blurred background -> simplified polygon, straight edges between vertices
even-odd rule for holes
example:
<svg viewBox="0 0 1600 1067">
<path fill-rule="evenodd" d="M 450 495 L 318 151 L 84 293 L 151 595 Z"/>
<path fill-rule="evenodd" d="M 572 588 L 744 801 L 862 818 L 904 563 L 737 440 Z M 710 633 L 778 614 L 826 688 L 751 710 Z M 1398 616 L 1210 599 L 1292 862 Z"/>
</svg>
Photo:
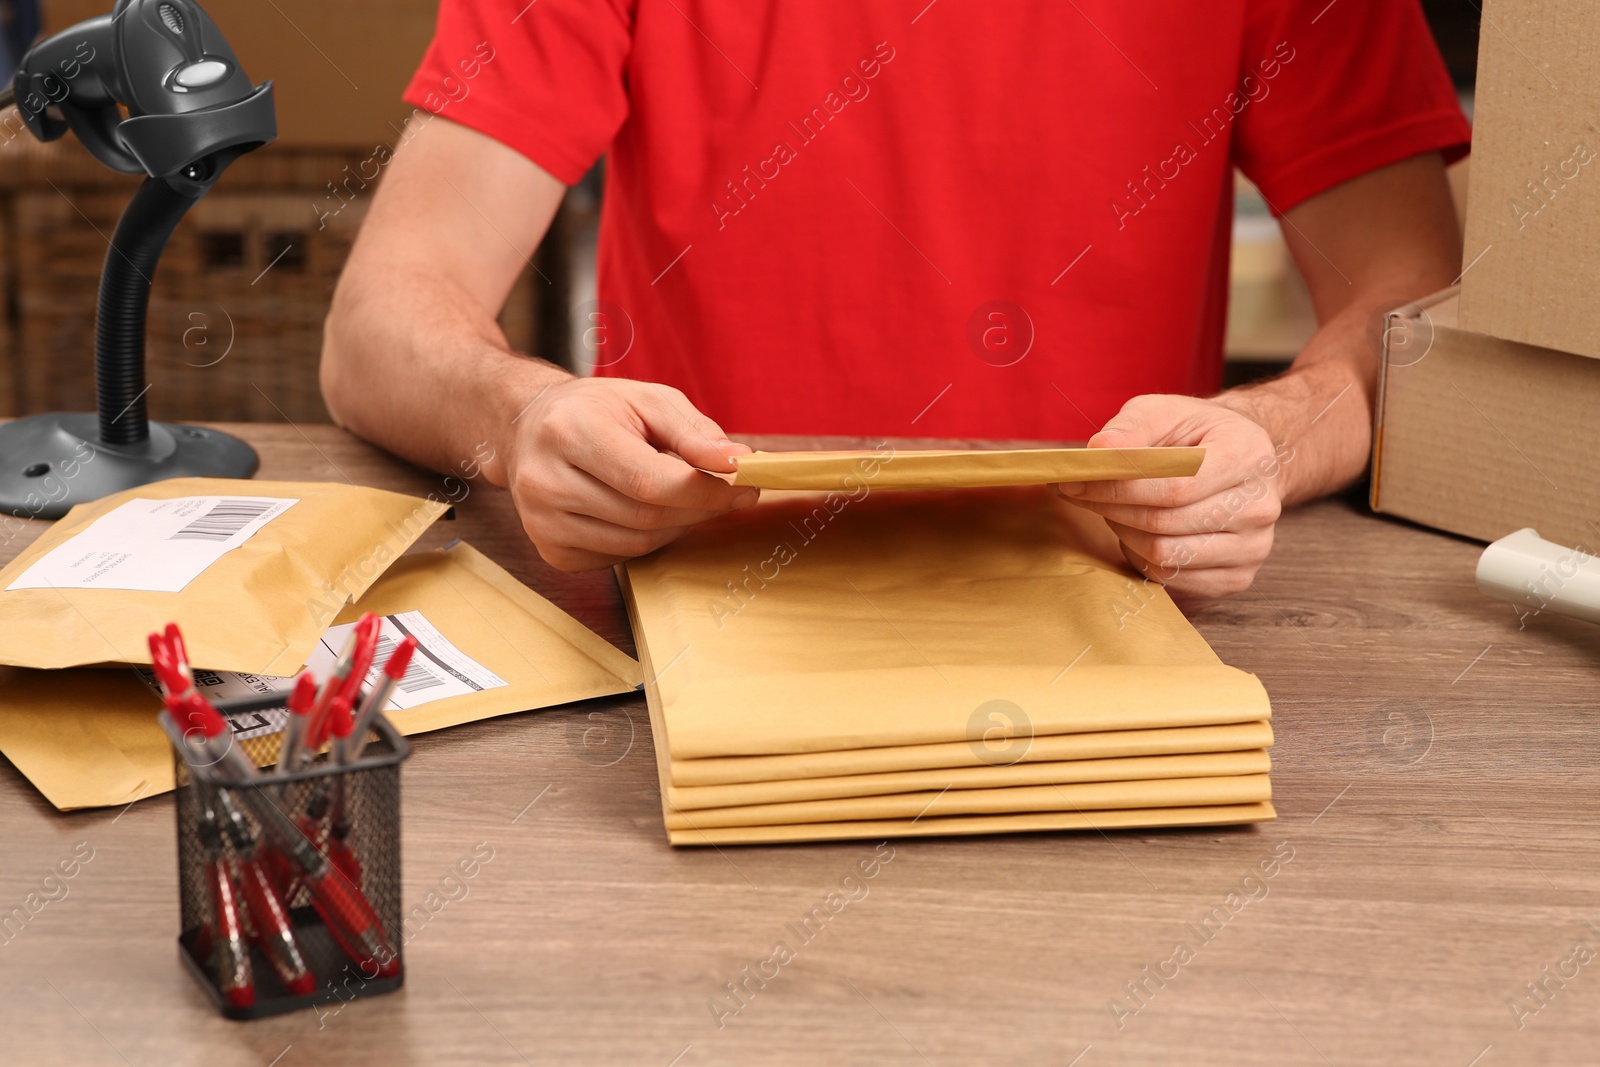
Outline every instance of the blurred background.
<svg viewBox="0 0 1600 1067">
<path fill-rule="evenodd" d="M 431 36 L 436 0 L 202 0 L 253 77 L 293 70 L 294 79 L 276 81 L 280 141 L 241 159 L 179 226 L 154 278 L 149 313 L 149 404 L 152 417 L 168 420 L 326 422 L 316 376 L 323 315 L 380 170 L 373 150 L 399 141 L 407 107 L 399 97 Z M 33 141 L 13 112 L 0 113 L 0 416 L 94 408 L 93 345 L 96 286 L 111 230 L 138 180 L 106 170 L 69 137 L 46 146 Z M 1267 206 L 1248 182 L 1237 178 L 1226 383 L 1236 384 L 1280 371 L 1314 331 L 1311 307 Z M 570 191 L 554 225 L 508 299 L 501 322 L 513 346 L 582 372 L 593 359 L 583 343 L 587 308 L 594 299 L 594 249 L 604 164 Z M 0 0 L 0 76 L 9 81 L 15 62 L 35 37 L 107 12 L 112 0 Z M 1479 11 L 1470 0 L 1425 0 L 1424 7 L 1470 116 Z M 316 39 L 339 43 L 336 63 L 300 26 L 314 27 Z"/>
</svg>

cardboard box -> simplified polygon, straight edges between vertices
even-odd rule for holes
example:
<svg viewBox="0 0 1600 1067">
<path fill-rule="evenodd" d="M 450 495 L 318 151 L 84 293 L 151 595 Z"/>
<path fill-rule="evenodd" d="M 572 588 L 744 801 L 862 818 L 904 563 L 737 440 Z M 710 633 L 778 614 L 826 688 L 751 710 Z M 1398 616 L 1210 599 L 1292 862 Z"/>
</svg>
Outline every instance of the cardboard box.
<svg viewBox="0 0 1600 1067">
<path fill-rule="evenodd" d="M 370 147 L 380 142 L 393 144 L 399 125 L 412 109 L 400 99 L 433 34 L 438 0 L 202 0 L 202 7 L 220 27 L 246 71 L 255 82 L 274 81 L 281 144 L 292 147 Z M 43 15 L 47 34 L 109 12 L 112 0 L 45 0 Z"/>
<path fill-rule="evenodd" d="M 1590 118 L 1600 113 L 1600 11 L 1588 0 L 1485 0 L 1475 100 L 1472 179 L 1469 190 L 1460 312 L 1461 328 L 1488 335 L 1590 356 L 1600 352 L 1600 196 L 1600 135 Z"/>
<path fill-rule="evenodd" d="M 1568 546 L 1600 542 L 1600 360 L 1468 332 L 1457 325 L 1457 289 L 1448 289 L 1389 314 L 1384 337 L 1384 359 L 1377 406 L 1371 501 L 1374 510 L 1487 542 L 1531 525 L 1545 538 Z"/>
</svg>

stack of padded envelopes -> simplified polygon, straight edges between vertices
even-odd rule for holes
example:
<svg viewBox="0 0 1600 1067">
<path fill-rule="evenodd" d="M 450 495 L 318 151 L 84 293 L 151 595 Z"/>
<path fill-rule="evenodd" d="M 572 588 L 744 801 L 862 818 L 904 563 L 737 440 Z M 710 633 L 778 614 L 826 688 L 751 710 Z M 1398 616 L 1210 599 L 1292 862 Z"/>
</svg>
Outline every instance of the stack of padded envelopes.
<svg viewBox="0 0 1600 1067">
<path fill-rule="evenodd" d="M 1130 571 L 1102 519 L 1061 499 L 1049 486 L 883 492 L 864 481 L 836 492 L 768 493 L 759 505 L 692 530 L 665 550 L 623 566 L 621 576 L 644 668 L 667 828 L 672 844 L 723 844 L 1073 829 L 1233 824 L 1270 820 L 1270 701 L 1256 677 L 1222 664 L 1161 588 Z"/>
</svg>

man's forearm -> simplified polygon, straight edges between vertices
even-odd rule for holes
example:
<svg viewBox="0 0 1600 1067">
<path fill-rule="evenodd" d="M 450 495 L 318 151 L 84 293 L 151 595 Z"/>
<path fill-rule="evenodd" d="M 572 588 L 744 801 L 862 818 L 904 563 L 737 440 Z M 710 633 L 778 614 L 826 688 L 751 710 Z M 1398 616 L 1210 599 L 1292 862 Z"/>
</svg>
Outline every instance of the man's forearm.
<svg viewBox="0 0 1600 1067">
<path fill-rule="evenodd" d="M 1285 504 L 1299 503 L 1344 488 L 1359 479 L 1367 467 L 1372 441 L 1372 420 L 1381 358 L 1382 314 L 1450 284 L 1461 263 L 1461 239 L 1443 161 L 1437 152 L 1428 152 L 1385 166 L 1339 185 L 1290 209 L 1284 216 L 1284 237 L 1307 284 L 1322 326 L 1284 375 L 1274 380 L 1225 392 L 1217 400 L 1264 426 L 1279 451 L 1278 491 Z"/>
<path fill-rule="evenodd" d="M 1279 450 L 1278 485 L 1285 505 L 1301 502 L 1347 487 L 1362 476 L 1370 453 L 1379 356 L 1374 350 L 1375 322 L 1384 309 L 1397 305 L 1398 300 L 1367 300 L 1347 306 L 1320 329 L 1286 373 L 1269 381 L 1229 390 L 1216 399 L 1265 426 Z"/>
<path fill-rule="evenodd" d="M 546 362 L 513 353 L 497 324 L 470 296 L 447 279 L 397 268 L 340 288 L 327 321 L 321 375 L 324 394 L 335 420 L 356 434 L 424 467 L 460 475 L 465 469 L 478 470 L 493 484 L 505 485 L 505 463 L 517 415 L 548 385 L 571 377 L 566 371 Z"/>
<path fill-rule="evenodd" d="M 559 208 L 566 187 L 516 151 L 470 128 L 436 119 L 399 146 L 379 186 L 337 288 L 325 329 L 321 382 L 329 410 L 342 426 L 418 464 L 459 475 L 478 473 L 503 486 L 516 415 L 541 388 L 569 377 L 557 367 L 512 353 L 494 315 Z"/>
</svg>

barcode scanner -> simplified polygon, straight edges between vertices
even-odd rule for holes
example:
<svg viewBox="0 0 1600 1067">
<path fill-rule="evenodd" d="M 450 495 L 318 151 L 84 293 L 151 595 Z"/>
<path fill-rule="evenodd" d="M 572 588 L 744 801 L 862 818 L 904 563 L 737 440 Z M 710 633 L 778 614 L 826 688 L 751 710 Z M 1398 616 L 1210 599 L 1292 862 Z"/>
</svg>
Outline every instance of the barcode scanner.
<svg viewBox="0 0 1600 1067">
<path fill-rule="evenodd" d="M 110 14 L 87 20 L 35 44 L 21 59 L 9 92 L 0 93 L 0 107 L 14 101 L 23 125 L 40 141 L 52 141 L 70 132 L 101 162 L 118 172 L 148 175 L 117 222 L 100 280 L 96 324 L 97 414 L 37 414 L 0 427 L 0 512 L 27 518 L 58 518 L 76 504 L 150 482 L 188 476 L 248 478 L 259 468 L 255 450 L 236 438 L 207 428 L 150 422 L 146 407 L 145 340 L 149 288 L 163 249 L 180 220 L 239 156 L 274 140 L 277 133 L 271 82 L 253 85 L 215 24 L 194 0 L 118 0 Z"/>
</svg>

